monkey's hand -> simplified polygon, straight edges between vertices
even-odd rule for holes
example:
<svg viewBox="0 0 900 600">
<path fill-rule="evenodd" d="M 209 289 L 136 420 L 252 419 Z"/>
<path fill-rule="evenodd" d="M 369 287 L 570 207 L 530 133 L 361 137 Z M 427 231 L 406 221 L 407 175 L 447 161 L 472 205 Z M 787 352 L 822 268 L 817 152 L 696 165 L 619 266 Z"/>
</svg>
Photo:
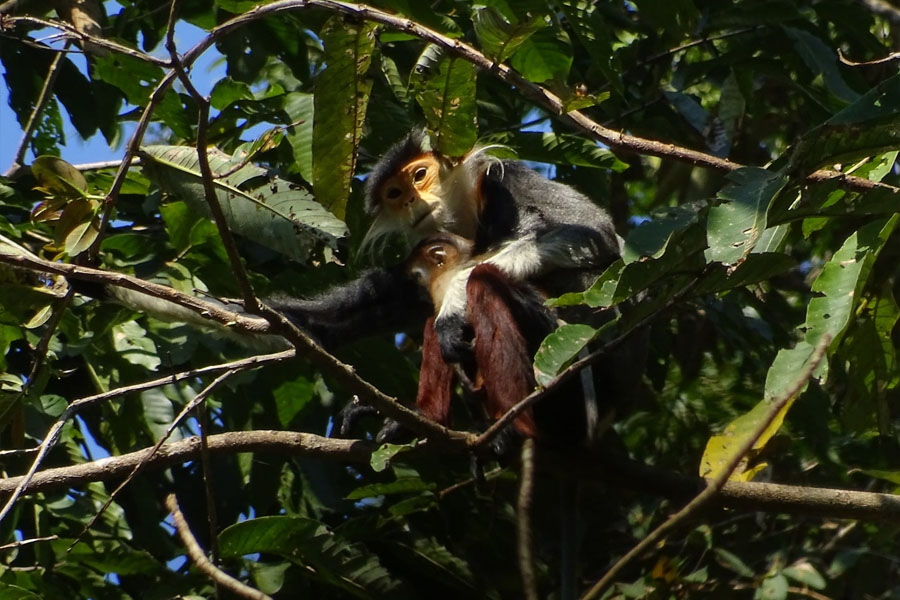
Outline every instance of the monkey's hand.
<svg viewBox="0 0 900 600">
<path fill-rule="evenodd" d="M 471 329 L 466 320 L 464 313 L 445 315 L 435 320 L 434 328 L 443 359 L 448 363 L 464 363 L 473 353 L 473 335 Z"/>
</svg>

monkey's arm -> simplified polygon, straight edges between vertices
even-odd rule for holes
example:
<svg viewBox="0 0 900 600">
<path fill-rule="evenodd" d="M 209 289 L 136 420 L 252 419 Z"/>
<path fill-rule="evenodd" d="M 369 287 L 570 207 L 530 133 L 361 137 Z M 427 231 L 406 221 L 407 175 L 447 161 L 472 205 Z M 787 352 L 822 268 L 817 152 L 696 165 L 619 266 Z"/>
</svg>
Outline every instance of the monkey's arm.
<svg viewBox="0 0 900 600">
<path fill-rule="evenodd" d="M 421 287 L 406 274 L 402 266 L 387 268 L 377 268 L 366 271 L 353 281 L 331 288 L 319 296 L 309 299 L 300 299 L 287 296 L 277 296 L 266 300 L 271 307 L 283 313 L 297 325 L 311 334 L 327 349 L 331 350 L 356 339 L 385 332 L 399 331 L 411 326 L 419 326 L 433 311 L 431 304 Z"/>
</svg>

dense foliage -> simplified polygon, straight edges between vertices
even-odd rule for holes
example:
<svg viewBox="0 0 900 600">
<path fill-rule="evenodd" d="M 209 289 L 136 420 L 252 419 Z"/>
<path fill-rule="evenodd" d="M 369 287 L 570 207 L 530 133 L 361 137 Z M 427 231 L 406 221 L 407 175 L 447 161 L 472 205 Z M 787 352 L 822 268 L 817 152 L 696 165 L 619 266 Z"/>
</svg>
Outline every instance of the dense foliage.
<svg viewBox="0 0 900 600">
<path fill-rule="evenodd" d="M 354 276 L 368 262 L 355 254 L 367 226 L 361 198 L 363 176 L 386 148 L 412 128 L 426 125 L 440 151 L 456 156 L 487 143 L 586 193 L 609 210 L 627 243 L 625 255 L 589 291 L 559 300 L 604 311 L 630 300 L 638 310 L 602 329 L 568 326 L 536 360 L 541 381 L 548 384 L 589 339 L 611 340 L 641 325 L 649 328 L 650 356 L 641 391 L 614 426 L 624 453 L 662 472 L 714 475 L 775 399 L 789 400 L 731 478 L 802 485 L 791 515 L 761 503 L 721 504 L 693 516 L 617 576 L 609 598 L 900 598 L 899 508 L 887 498 L 866 516 L 804 505 L 804 489 L 837 487 L 892 494 L 900 483 L 898 364 L 900 76 L 890 54 L 900 46 L 900 9 L 890 2 L 834 0 L 712 2 L 705 0 L 374 2 L 383 13 L 327 1 L 281 2 L 256 11 L 251 0 L 191 0 L 166 2 L 61 3 L 57 13 L 36 0 L 11 0 L 0 8 L 0 64 L 25 144 L 0 184 L 0 410 L 4 503 L 36 458 L 32 449 L 46 442 L 35 480 L 0 515 L 2 598 L 157 598 L 214 596 L 216 586 L 185 555 L 164 499 L 174 491 L 192 532 L 224 571 L 276 598 L 523 597 L 516 550 L 516 461 L 485 465 L 488 481 L 449 488 L 472 477 L 468 453 L 433 448 L 372 451 L 374 444 L 310 451 L 303 439 L 268 447 L 210 436 L 210 453 L 149 460 L 107 506 L 112 493 L 138 463 L 115 463 L 161 441 L 255 429 L 329 434 L 338 411 L 364 388 L 357 377 L 409 405 L 417 387 L 417 336 L 361 340 L 338 355 L 356 374 L 301 346 L 294 358 L 195 373 L 191 370 L 248 357 L 254 351 L 206 327 L 160 320 L 74 291 L 46 260 L 129 274 L 202 298 L 245 296 L 235 269 L 238 254 L 257 296 L 307 295 Z M 585 589 L 686 499 L 652 492 L 600 469 L 582 477 L 579 580 Z M 547 598 L 558 584 L 557 483 L 539 472 L 533 520 L 539 588 Z M 67 140 L 64 114 L 81 139 L 101 135 L 129 158 L 126 166 L 71 165 L 57 158 Z M 818 346 L 826 352 L 802 394 L 790 394 Z M 211 219 L 206 197 L 214 192 L 234 242 Z M 188 68 L 203 52 L 220 54 L 211 75 Z M 161 378 L 136 392 L 93 396 Z M 358 434 L 370 439 L 379 422 L 361 422 Z M 200 28 L 193 50 L 177 41 Z M 18 132 L 3 130 L 4 144 L 13 144 Z M 83 470 L 109 454 L 114 462 Z M 209 146 L 208 168 L 196 148 Z M 179 415 L 196 398 L 203 407 Z M 460 413 L 458 428 L 476 427 Z"/>
</svg>

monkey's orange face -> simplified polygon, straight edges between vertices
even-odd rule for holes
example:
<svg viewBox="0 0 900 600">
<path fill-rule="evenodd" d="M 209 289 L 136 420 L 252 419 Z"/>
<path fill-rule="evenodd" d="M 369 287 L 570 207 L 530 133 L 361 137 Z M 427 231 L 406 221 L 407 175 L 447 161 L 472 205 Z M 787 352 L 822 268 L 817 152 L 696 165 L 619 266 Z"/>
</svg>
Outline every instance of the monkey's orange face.
<svg viewBox="0 0 900 600">
<path fill-rule="evenodd" d="M 451 259 L 456 258 L 458 254 L 456 250 L 441 243 L 434 243 L 418 249 L 414 254 L 408 271 L 419 284 L 428 287 L 441 275 Z"/>
<path fill-rule="evenodd" d="M 439 215 L 434 213 L 441 207 L 440 178 L 441 165 L 435 156 L 429 153 L 415 159 L 406 164 L 395 174 L 385 180 L 378 192 L 382 212 L 386 212 L 395 220 L 405 224 L 411 229 L 424 236 L 438 228 Z"/>
</svg>

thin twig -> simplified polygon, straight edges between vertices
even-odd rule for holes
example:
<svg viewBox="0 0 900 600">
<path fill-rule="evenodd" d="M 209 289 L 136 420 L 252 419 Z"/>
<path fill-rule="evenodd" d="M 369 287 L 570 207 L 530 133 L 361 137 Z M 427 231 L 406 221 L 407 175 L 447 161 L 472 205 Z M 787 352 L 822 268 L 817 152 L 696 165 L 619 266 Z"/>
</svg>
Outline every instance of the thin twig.
<svg viewBox="0 0 900 600">
<path fill-rule="evenodd" d="M 594 586 L 583 596 L 581 600 L 591 600 L 599 597 L 626 565 L 656 544 L 668 533 L 695 513 L 721 490 L 739 464 L 791 399 L 800 393 L 824 357 L 828 345 L 831 339 L 831 335 L 825 334 L 820 340 L 801 373 L 790 388 L 781 396 L 771 401 L 766 414 L 756 425 L 740 446 L 735 450 L 716 477 L 707 480 L 706 487 L 693 500 L 650 533 L 614 564 Z"/>
<path fill-rule="evenodd" d="M 65 38 L 69 41 L 75 40 L 82 42 L 82 47 L 87 47 L 88 44 L 101 47 L 112 52 L 129 56 L 145 62 L 166 68 L 170 66 L 168 61 L 101 37 L 91 35 L 80 31 L 70 24 L 56 20 L 47 20 L 29 16 L 15 16 L 8 19 L 11 24 L 26 23 L 41 27 L 60 30 Z"/>
<path fill-rule="evenodd" d="M 148 461 L 167 440 L 188 414 L 211 394 L 216 387 L 236 373 L 236 370 L 229 370 L 220 375 L 196 395 L 179 413 L 169 425 L 164 433 L 152 448 L 147 456 Z M 146 461 L 135 465 L 133 469 L 108 497 L 100 508 L 68 548 L 70 550 L 76 545 L 118 496 L 121 490 L 129 484 L 146 463 Z"/>
<path fill-rule="evenodd" d="M 54 541 L 60 538 L 56 535 L 51 535 L 49 536 L 19 540 L 0 546 L 0 551 L 20 548 L 20 547 L 36 543 L 48 541 Z"/>
<path fill-rule="evenodd" d="M 538 600 L 538 594 L 534 558 L 531 520 L 534 489 L 535 444 L 533 439 L 528 438 L 523 443 L 521 451 L 521 461 L 520 484 L 517 503 L 517 552 L 524 597 L 528 600 Z"/>
<path fill-rule="evenodd" d="M 24 158 L 31 141 L 31 137 L 36 129 L 45 108 L 53 94 L 53 88 L 60 71 L 59 67 L 64 54 L 60 53 L 55 55 L 45 76 L 44 83 L 27 122 L 19 145 L 14 155 L 13 161 L 5 176 L 9 177 L 24 164 Z M 66 45 L 68 48 L 69 41 Z"/>
<path fill-rule="evenodd" d="M 190 529 L 184 517 L 179 508 L 175 494 L 169 494 L 166 499 L 166 505 L 171 514 L 175 528 L 185 547 L 187 554 L 198 569 L 210 577 L 214 582 L 243 597 L 253 600 L 273 600 L 270 596 L 232 577 L 215 566 L 206 556 Z"/>
<path fill-rule="evenodd" d="M 210 558 L 213 563 L 218 563 L 218 546 L 217 542 L 218 530 L 218 517 L 216 507 L 213 474 L 208 443 L 208 434 L 209 426 L 208 411 L 206 403 L 200 403 L 197 407 L 197 421 L 199 425 L 199 435 L 201 444 L 200 461 L 202 473 L 207 511 L 210 537 Z"/>
<path fill-rule="evenodd" d="M 897 60 L 900 60 L 900 52 L 894 52 L 882 58 L 869 61 L 856 62 L 849 59 L 845 56 L 839 47 L 837 51 L 839 59 L 842 63 L 851 66 L 870 66 L 883 64 Z"/>
</svg>

